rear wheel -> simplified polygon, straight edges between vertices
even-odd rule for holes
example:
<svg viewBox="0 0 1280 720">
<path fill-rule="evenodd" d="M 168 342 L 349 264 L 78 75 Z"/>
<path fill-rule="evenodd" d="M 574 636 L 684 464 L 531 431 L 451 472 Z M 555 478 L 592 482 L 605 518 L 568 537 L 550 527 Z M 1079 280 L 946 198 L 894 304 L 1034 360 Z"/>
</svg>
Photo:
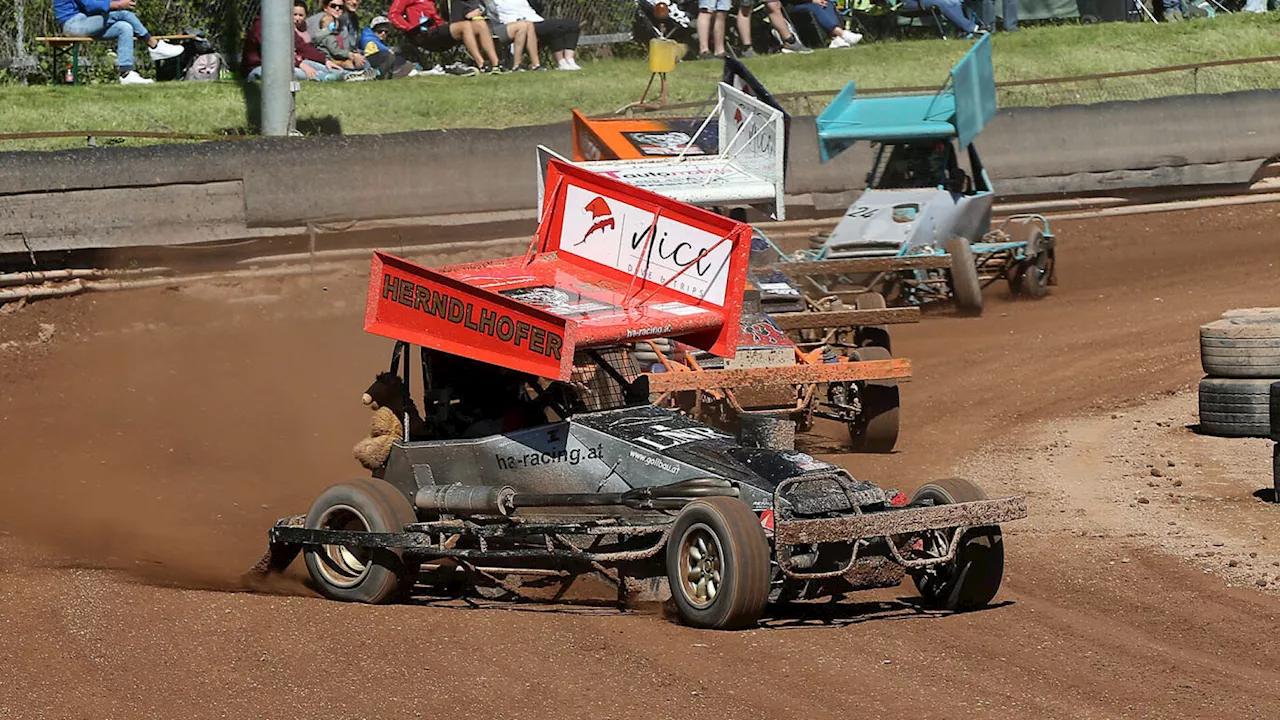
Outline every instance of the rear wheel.
<svg viewBox="0 0 1280 720">
<path fill-rule="evenodd" d="M 866 453 L 887 453 L 892 452 L 899 434 L 900 422 L 899 414 L 900 402 L 899 388 L 894 383 L 867 381 L 858 388 L 861 412 L 858 418 L 848 424 L 852 451 Z M 859 348 L 857 354 L 860 360 L 887 360 L 892 358 L 886 349 L 876 346 Z"/>
<path fill-rule="evenodd" d="M 666 565 L 672 597 L 682 621 L 691 626 L 710 629 L 736 629 L 754 626 L 762 615 L 768 597 L 770 580 L 770 549 L 758 519 L 742 501 L 735 498 L 719 497 L 695 500 L 682 509 L 673 526 L 666 550 Z"/>
<path fill-rule="evenodd" d="M 400 552 L 392 549 L 348 547 L 340 544 L 304 547 L 304 560 L 309 573 L 320 592 L 328 598 L 349 602 L 386 603 L 403 597 L 412 586 L 417 573 L 403 559 Z M 404 526 L 417 521 L 414 509 L 400 492 L 384 481 L 375 479 L 357 479 L 331 486 L 319 496 L 307 514 L 305 526 L 310 529 L 368 532 L 401 532 Z"/>
<path fill-rule="evenodd" d="M 1002 581 L 1004 556 L 1001 530 L 998 525 L 970 528 L 962 534 L 952 561 L 913 572 L 913 579 L 926 604 L 932 607 L 955 611 L 973 610 L 988 605 L 997 593 Z M 930 499 L 935 506 L 988 499 L 986 494 L 976 483 L 960 478 L 950 478 L 923 485 L 912 497 L 912 506 Z M 925 541 L 926 554 L 943 555 L 951 539 L 952 530 L 943 530 L 932 534 L 932 548 L 929 536 Z"/>
<path fill-rule="evenodd" d="M 966 238 L 956 236 L 947 241 L 945 247 L 950 256 L 950 284 L 956 307 L 961 313 L 969 315 L 980 315 L 983 307 L 982 289 L 978 275 L 973 252 L 969 242 Z"/>
</svg>

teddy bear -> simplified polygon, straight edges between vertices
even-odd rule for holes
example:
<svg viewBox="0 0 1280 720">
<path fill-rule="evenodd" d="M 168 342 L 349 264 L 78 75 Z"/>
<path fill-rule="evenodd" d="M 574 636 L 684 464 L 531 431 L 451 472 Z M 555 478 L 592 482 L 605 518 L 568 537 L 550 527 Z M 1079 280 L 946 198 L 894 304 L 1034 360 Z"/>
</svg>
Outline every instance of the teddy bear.
<svg viewBox="0 0 1280 720">
<path fill-rule="evenodd" d="M 373 411 L 369 437 L 361 439 L 353 449 L 353 456 L 368 470 L 375 471 L 384 466 L 389 456 L 394 441 L 404 438 L 404 428 L 402 419 L 408 410 L 411 438 L 424 436 L 426 428 L 412 399 L 406 399 L 403 381 L 395 373 L 385 372 L 379 374 L 373 383 L 362 395 L 362 403 Z"/>
</svg>

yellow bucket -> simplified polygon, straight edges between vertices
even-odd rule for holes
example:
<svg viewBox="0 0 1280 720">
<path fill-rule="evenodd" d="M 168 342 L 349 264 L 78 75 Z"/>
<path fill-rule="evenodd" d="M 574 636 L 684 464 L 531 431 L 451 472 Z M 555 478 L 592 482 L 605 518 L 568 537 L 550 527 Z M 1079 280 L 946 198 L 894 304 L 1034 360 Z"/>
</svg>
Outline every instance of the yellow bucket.
<svg viewBox="0 0 1280 720">
<path fill-rule="evenodd" d="M 677 49 L 681 44 L 673 40 L 654 38 L 649 41 L 649 68 L 651 73 L 665 73 L 673 71 L 677 60 Z"/>
</svg>

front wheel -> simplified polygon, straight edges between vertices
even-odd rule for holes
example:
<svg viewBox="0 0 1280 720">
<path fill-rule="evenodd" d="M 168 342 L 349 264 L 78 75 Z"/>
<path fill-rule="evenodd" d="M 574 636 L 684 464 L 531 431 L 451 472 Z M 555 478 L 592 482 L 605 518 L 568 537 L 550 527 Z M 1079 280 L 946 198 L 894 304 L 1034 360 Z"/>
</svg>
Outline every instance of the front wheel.
<svg viewBox="0 0 1280 720">
<path fill-rule="evenodd" d="M 968 239 L 956 236 L 948 240 L 945 247 L 950 257 L 950 267 L 949 271 L 951 290 L 956 307 L 963 315 L 981 315 L 983 306 L 983 297 L 981 284 L 978 275 L 974 254 Z"/>
<path fill-rule="evenodd" d="M 406 595 L 416 578 L 414 568 L 403 560 L 399 552 L 391 549 L 350 547 L 342 545 L 312 545 L 304 547 L 304 562 L 313 581 L 324 596 L 336 600 L 377 604 L 391 602 Z M 316 499 L 306 517 L 305 527 L 312 529 L 365 532 L 402 532 L 405 525 L 416 522 L 415 511 L 403 494 L 387 482 L 376 479 L 357 479 L 331 486 Z"/>
<path fill-rule="evenodd" d="M 770 582 L 770 548 L 758 518 L 740 499 L 727 497 L 714 497 L 694 501 L 686 505 L 675 520 L 666 550 L 666 566 L 672 597 L 682 621 L 691 626 L 710 629 L 736 629 L 754 626 L 762 615 L 768 598 Z"/>
<path fill-rule="evenodd" d="M 935 608 L 956 611 L 972 610 L 988 605 L 997 593 L 1002 581 L 1004 560 L 1002 534 L 999 525 L 969 528 L 961 535 L 954 558 L 950 562 L 926 567 L 913 573 L 913 579 L 926 604 Z M 930 500 L 935 506 L 988 499 L 986 493 L 976 484 L 966 479 L 950 478 L 924 485 L 912 496 L 911 505 Z M 926 554 L 942 555 L 951 539 L 952 530 L 942 530 L 924 538 Z"/>
</svg>

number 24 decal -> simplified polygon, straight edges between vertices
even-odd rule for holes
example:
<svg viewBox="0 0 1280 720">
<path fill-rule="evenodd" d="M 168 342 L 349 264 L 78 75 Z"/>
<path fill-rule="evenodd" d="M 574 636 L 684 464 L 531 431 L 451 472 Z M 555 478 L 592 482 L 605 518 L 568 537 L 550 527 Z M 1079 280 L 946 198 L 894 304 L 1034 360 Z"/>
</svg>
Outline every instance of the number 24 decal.
<svg viewBox="0 0 1280 720">
<path fill-rule="evenodd" d="M 879 209 L 868 206 L 856 206 L 850 210 L 847 214 L 848 217 L 863 218 L 871 218 Z"/>
</svg>

